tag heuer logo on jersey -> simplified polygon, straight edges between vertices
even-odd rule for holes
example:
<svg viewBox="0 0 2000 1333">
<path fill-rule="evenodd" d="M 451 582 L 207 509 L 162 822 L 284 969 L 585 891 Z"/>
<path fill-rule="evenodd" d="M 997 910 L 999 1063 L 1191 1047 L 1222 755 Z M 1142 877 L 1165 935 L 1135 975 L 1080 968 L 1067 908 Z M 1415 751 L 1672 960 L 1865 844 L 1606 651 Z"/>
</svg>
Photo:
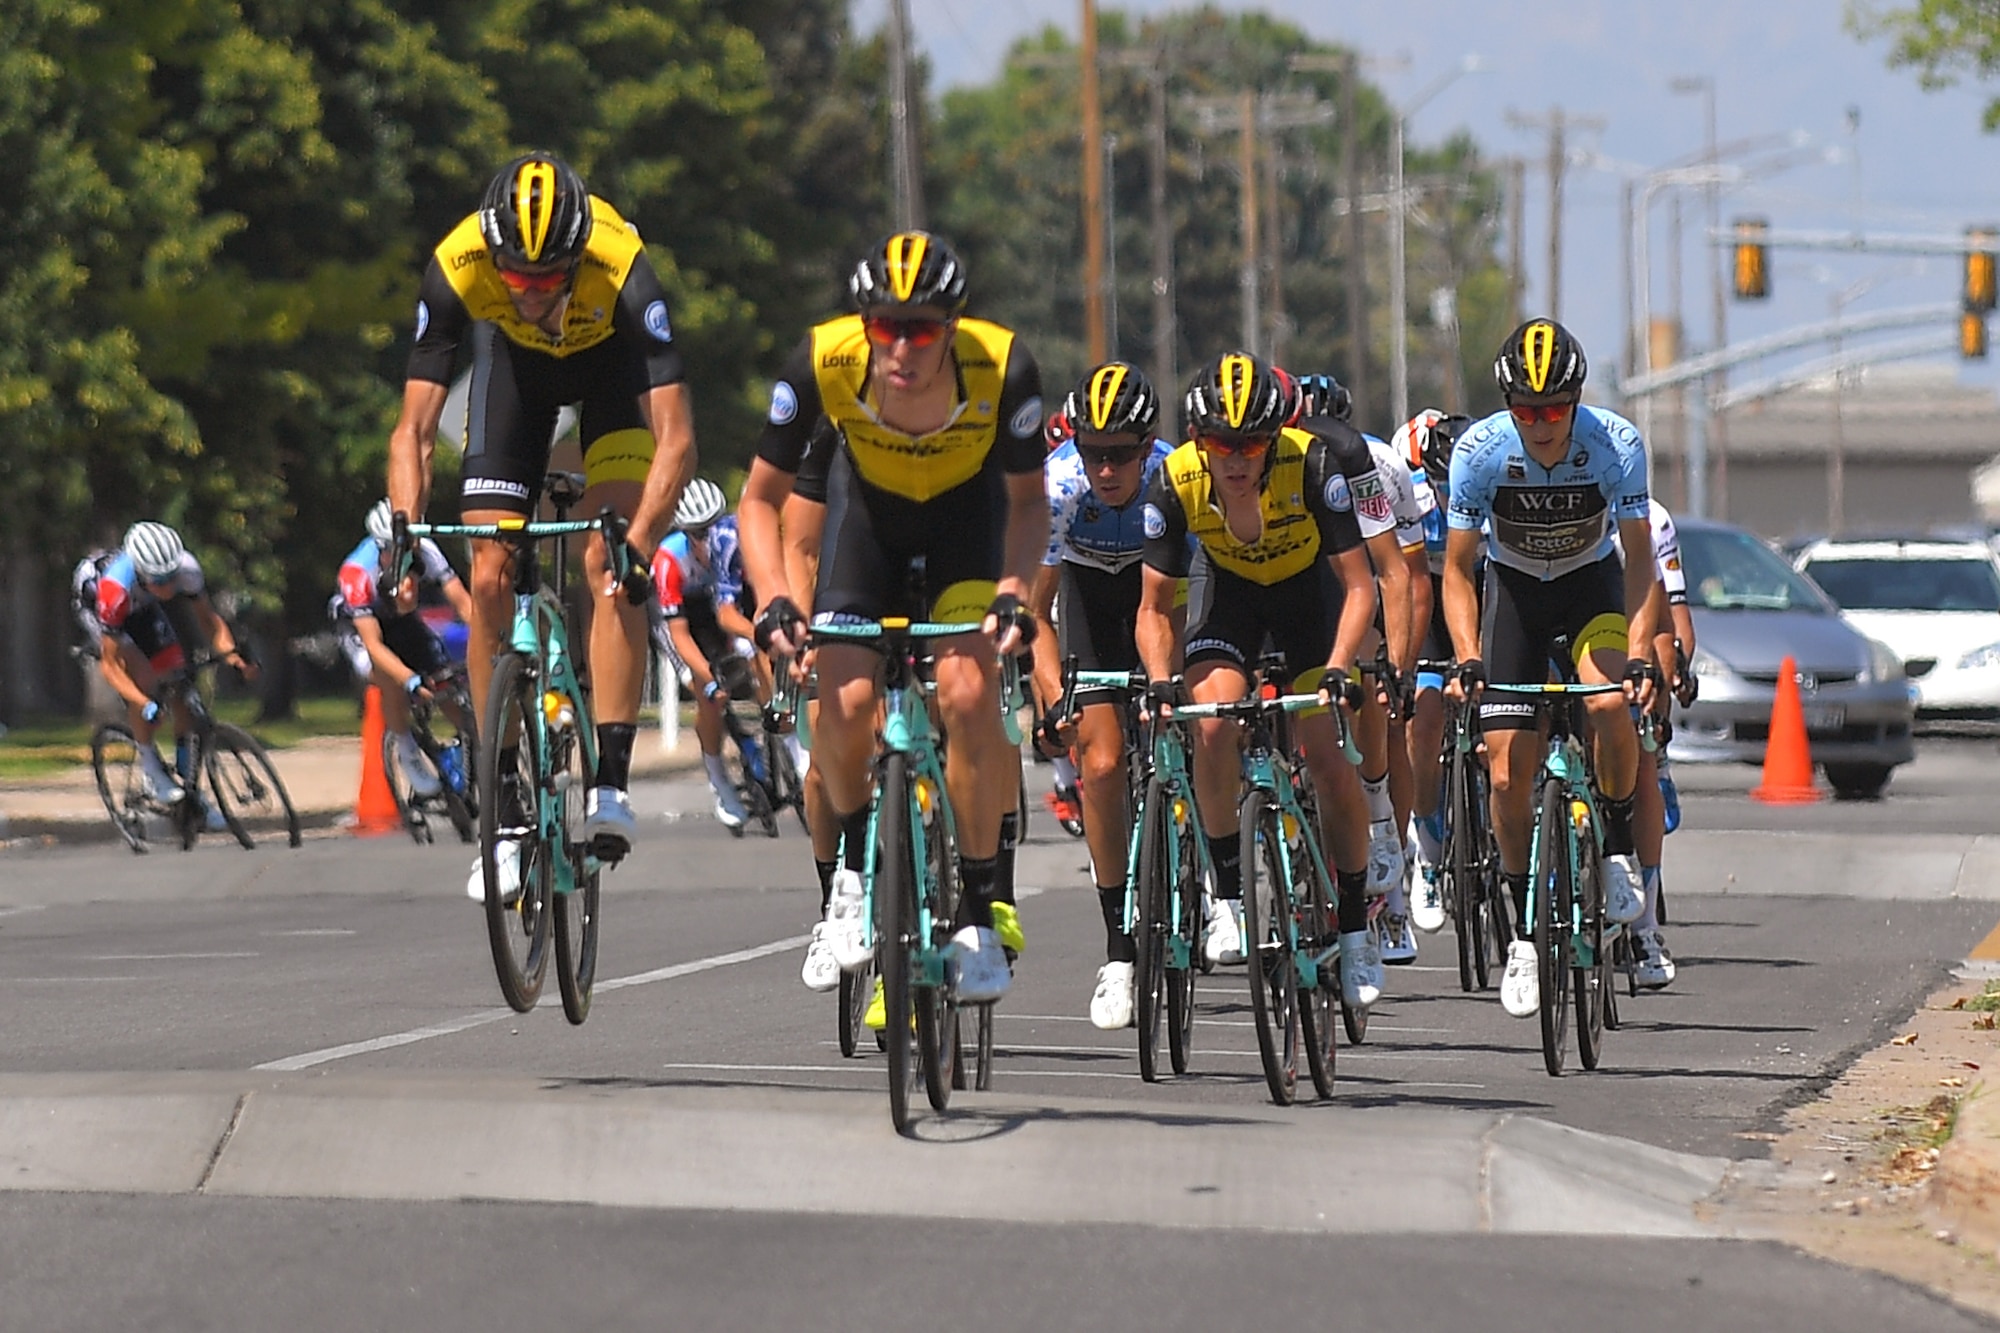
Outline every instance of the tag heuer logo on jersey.
<svg viewBox="0 0 2000 1333">
<path fill-rule="evenodd" d="M 798 408 L 797 396 L 792 386 L 787 382 L 780 380 L 774 385 L 767 418 L 774 425 L 784 425 L 789 423 L 795 418 Z"/>
<path fill-rule="evenodd" d="M 671 328 L 666 303 L 661 300 L 656 300 L 648 305 L 644 313 L 643 322 L 648 331 L 658 342 L 671 342 Z"/>
<path fill-rule="evenodd" d="M 1347 512 L 1353 508 L 1353 499 L 1345 474 L 1335 473 L 1326 480 L 1323 491 L 1323 498 L 1329 509 L 1339 512 Z"/>
<path fill-rule="evenodd" d="M 1147 538 L 1157 540 L 1166 534 L 1166 523 L 1163 513 L 1156 504 L 1148 503 L 1143 506 L 1142 520 L 1144 533 Z"/>
<path fill-rule="evenodd" d="M 1571 461 L 1571 466 L 1578 469 L 1584 468 L 1587 464 L 1589 456 L 1587 450 L 1580 448 Z"/>
</svg>

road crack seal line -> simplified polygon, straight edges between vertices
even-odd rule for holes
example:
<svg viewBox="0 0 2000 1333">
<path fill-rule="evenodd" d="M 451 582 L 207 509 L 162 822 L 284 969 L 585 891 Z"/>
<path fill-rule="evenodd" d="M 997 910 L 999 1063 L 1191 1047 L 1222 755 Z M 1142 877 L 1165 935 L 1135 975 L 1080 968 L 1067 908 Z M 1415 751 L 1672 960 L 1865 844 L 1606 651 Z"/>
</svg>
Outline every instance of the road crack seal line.
<svg viewBox="0 0 2000 1333">
<path fill-rule="evenodd" d="M 238 1097 L 229 1120 L 213 1149 L 208 1162 L 193 1191 L 198 1195 L 205 1194 L 225 1150 L 241 1122 L 252 1094 L 246 1091 Z"/>
<path fill-rule="evenodd" d="M 1497 1134 L 1514 1118 L 1511 1112 L 1498 1117 L 1481 1136 L 1477 1196 L 1479 1218 L 1478 1229 L 1481 1233 L 1490 1234 L 1494 1232 L 1492 1197 L 1492 1166 Z"/>
</svg>

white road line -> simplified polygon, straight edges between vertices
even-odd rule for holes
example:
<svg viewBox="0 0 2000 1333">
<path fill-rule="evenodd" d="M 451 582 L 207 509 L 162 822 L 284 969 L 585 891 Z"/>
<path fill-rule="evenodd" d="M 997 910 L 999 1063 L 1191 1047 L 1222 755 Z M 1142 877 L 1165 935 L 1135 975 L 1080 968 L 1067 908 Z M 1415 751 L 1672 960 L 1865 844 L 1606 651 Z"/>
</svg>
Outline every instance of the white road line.
<svg viewBox="0 0 2000 1333">
<path fill-rule="evenodd" d="M 839 1064 L 823 1065 L 793 1064 L 748 1064 L 709 1062 L 670 1062 L 659 1067 L 667 1070 L 701 1072 L 823 1073 L 848 1072 L 866 1073 L 876 1078 L 881 1078 L 883 1067 L 865 1061 L 849 1060 Z"/>
<path fill-rule="evenodd" d="M 81 983 L 118 982 L 133 982 L 157 980 L 159 978 L 144 978 L 137 976 L 18 976 L 16 977 L 0 977 L 0 983 L 76 982 Z"/>
<path fill-rule="evenodd" d="M 0 908 L 0 918 L 16 915 L 37 912 L 46 910 L 46 905 L 40 904 L 25 904 L 15 906 Z"/>
<path fill-rule="evenodd" d="M 356 935 L 356 930 L 342 928 L 317 928 L 259 932 L 268 937 L 295 938 L 346 937 Z"/>
<path fill-rule="evenodd" d="M 95 962 L 126 961 L 163 961 L 248 959 L 260 957 L 255 951 L 233 951 L 229 952 L 199 952 L 102 955 L 87 956 L 87 960 Z"/>
<path fill-rule="evenodd" d="M 448 1036 L 516 1016 L 511 1008 L 497 1007 L 436 1024 L 356 1042 L 311 1051 L 254 1066 L 255 1071 L 294 1072 L 351 1057 L 402 1047 L 436 1037 Z M 594 992 L 599 993 L 648 984 L 694 974 L 795 949 L 809 942 L 810 935 L 801 935 L 741 950 L 596 983 Z"/>
</svg>

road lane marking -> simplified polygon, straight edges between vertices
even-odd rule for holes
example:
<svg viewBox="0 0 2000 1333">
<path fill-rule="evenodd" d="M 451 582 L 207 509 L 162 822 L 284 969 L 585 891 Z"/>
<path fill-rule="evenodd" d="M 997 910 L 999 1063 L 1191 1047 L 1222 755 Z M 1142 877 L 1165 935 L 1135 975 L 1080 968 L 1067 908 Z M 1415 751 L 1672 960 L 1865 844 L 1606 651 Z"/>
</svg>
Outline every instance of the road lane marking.
<svg viewBox="0 0 2000 1333">
<path fill-rule="evenodd" d="M 254 1071 L 294 1072 L 343 1059 L 406 1046 L 437 1037 L 453 1035 L 518 1015 L 511 1008 L 497 1007 L 443 1022 L 379 1037 L 311 1051 L 254 1066 Z M 596 983 L 593 992 L 600 993 L 674 979 L 791 950 L 809 943 L 810 935 L 800 935 L 749 948 Z"/>
<path fill-rule="evenodd" d="M 261 956 L 255 951 L 232 951 L 228 952 L 197 952 L 101 955 L 86 956 L 88 961 L 102 962 L 119 961 L 164 961 L 252 959 Z"/>
<path fill-rule="evenodd" d="M 17 976 L 0 978 L 0 982 L 73 982 L 84 983 L 115 982 L 133 982 L 157 980 L 159 978 L 144 978 L 136 976 Z"/>
<path fill-rule="evenodd" d="M 1996 926 L 1967 956 L 1972 961 L 2000 961 L 2000 925 Z"/>
<path fill-rule="evenodd" d="M 357 934 L 355 930 L 343 928 L 317 928 L 259 932 L 268 937 L 294 938 L 349 937 Z"/>
</svg>

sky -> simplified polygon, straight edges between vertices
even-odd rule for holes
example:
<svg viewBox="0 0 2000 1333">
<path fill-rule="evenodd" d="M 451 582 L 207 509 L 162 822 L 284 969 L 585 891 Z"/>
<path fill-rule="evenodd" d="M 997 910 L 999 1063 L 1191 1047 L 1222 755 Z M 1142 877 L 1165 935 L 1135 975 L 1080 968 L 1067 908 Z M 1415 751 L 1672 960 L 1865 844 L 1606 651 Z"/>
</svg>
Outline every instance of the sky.
<svg viewBox="0 0 2000 1333">
<path fill-rule="evenodd" d="M 1529 313 L 1546 313 L 1548 224 L 1545 137 L 1509 125 L 1507 111 L 1545 115 L 1552 106 L 1605 120 L 1601 133 L 1573 133 L 1566 191 L 1560 316 L 1602 365 L 1613 364 L 1624 341 L 1619 206 L 1622 177 L 1700 154 L 1704 139 L 1704 98 L 1671 91 L 1676 77 L 1713 80 L 1720 142 L 1798 133 L 1797 165 L 1723 192 L 1720 216 L 1763 215 L 1776 227 L 1957 235 L 1967 226 L 2000 221 L 2000 138 L 1979 130 L 1984 97 L 2000 88 L 1973 84 L 1925 93 L 1912 70 L 1888 68 L 1885 41 L 1862 42 L 1843 29 L 1844 0 L 1540 0 L 1533 4 L 1488 0 L 1269 0 L 1262 5 L 1224 4 L 1229 11 L 1259 9 L 1294 23 L 1318 40 L 1352 45 L 1379 64 L 1366 73 L 1395 102 L 1406 102 L 1473 54 L 1484 68 L 1455 81 L 1407 123 L 1411 144 L 1432 143 L 1465 128 L 1490 156 L 1523 155 L 1530 159 L 1525 224 Z M 1827 317 L 1839 296 L 1856 312 L 1956 300 L 1961 277 L 1958 259 L 1790 251 L 1772 253 L 1771 300 L 1729 304 L 1727 338 L 1731 343 Z M 912 23 L 938 89 L 992 79 L 1009 44 L 1052 23 L 1074 38 L 1078 31 L 1078 0 L 911 0 Z M 1706 256 L 1698 251 L 1699 198 L 1689 196 L 1683 266 L 1689 344 L 1712 340 Z M 1668 194 L 1654 208 L 1654 309 L 1661 314 L 1673 301 L 1667 282 Z M 1146 15 L 1189 6 L 1160 0 L 1100 1 L 1100 8 Z M 882 23 L 886 0 L 856 0 L 855 23 L 865 31 Z M 1967 383 L 2000 384 L 2000 370 L 1990 363 L 1963 368 Z M 1743 379 L 1784 367 L 1782 358 L 1738 374 Z"/>
</svg>

